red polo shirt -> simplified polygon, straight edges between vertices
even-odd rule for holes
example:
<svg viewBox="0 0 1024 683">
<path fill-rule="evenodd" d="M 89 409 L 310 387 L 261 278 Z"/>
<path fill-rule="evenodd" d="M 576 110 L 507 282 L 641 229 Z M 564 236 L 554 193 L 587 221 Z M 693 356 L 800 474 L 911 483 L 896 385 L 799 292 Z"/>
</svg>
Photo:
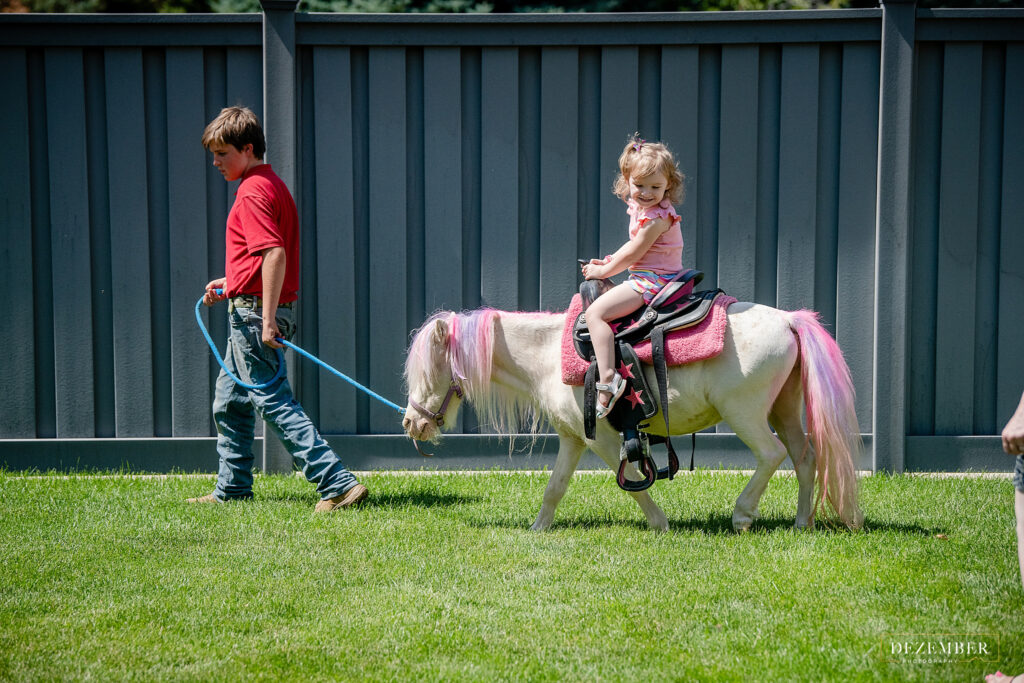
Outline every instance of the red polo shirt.
<svg viewBox="0 0 1024 683">
<path fill-rule="evenodd" d="M 228 297 L 242 294 L 262 296 L 262 250 L 273 247 L 284 247 L 286 254 L 286 271 L 279 304 L 296 300 L 299 286 L 299 224 L 296 206 L 287 186 L 272 170 L 268 163 L 251 168 L 242 178 L 236 192 L 236 198 L 227 218 L 226 239 L 226 264 L 225 269 Z"/>
</svg>

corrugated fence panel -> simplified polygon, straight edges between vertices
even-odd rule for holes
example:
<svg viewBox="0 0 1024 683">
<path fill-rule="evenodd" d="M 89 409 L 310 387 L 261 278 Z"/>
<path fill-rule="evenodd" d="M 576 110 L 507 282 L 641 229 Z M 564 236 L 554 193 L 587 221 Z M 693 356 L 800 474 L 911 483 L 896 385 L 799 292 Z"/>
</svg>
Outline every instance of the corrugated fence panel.
<svg viewBox="0 0 1024 683">
<path fill-rule="evenodd" d="M 841 95 L 841 54 L 835 45 L 823 45 L 819 53 L 817 100 L 818 123 L 816 127 L 818 132 L 815 214 L 816 233 L 814 263 L 814 307 L 830 330 L 835 331 L 835 321 L 837 285 L 837 228 L 840 127 Z"/>
<path fill-rule="evenodd" d="M 600 248 L 602 228 L 600 218 L 602 207 L 600 199 L 609 189 L 614 170 L 607 167 L 603 168 L 599 161 L 602 157 L 601 124 L 602 112 L 599 106 L 580 108 L 578 123 L 579 156 L 577 194 L 577 220 L 578 232 L 576 238 L 577 257 L 588 259 L 604 254 Z M 602 90 L 601 50 L 595 46 L 579 50 L 579 98 L 581 102 L 600 102 Z M 582 273 L 578 273 L 578 279 L 582 282 Z"/>
<path fill-rule="evenodd" d="M 757 208 L 758 115 L 759 51 L 758 46 L 728 46 L 722 50 L 722 75 L 719 185 L 718 262 L 718 285 L 742 301 L 752 300 L 754 293 L 754 285 Z"/>
<path fill-rule="evenodd" d="M 406 288 L 392 286 L 394 274 L 401 272 L 407 260 L 406 245 L 406 134 L 407 118 L 405 49 L 399 48 L 373 48 L 369 49 L 368 72 L 369 96 L 368 173 L 367 210 L 368 216 L 367 233 L 369 247 L 366 277 L 357 283 L 360 305 L 371 305 L 383 296 L 388 310 L 398 311 L 399 315 L 387 315 L 372 310 L 369 325 L 369 385 L 383 396 L 401 396 L 401 370 L 404 360 L 404 348 L 408 333 L 405 318 L 401 313 L 406 307 Z M 374 401 L 370 407 L 369 429 L 375 433 L 395 433 L 402 428 L 393 410 Z"/>
<path fill-rule="evenodd" d="M 0 185 L 3 189 L 0 205 L 0 290 L 4 299 L 10 303 L 6 312 L 8 333 L 14 332 L 7 346 L 7 357 L 0 367 L 0 386 L 5 387 L 6 400 L 3 417 L 0 421 L 0 438 L 28 438 L 36 436 L 35 400 L 35 336 L 33 326 L 33 252 L 30 175 L 26 171 L 30 165 L 30 118 L 28 88 L 28 67 L 25 49 L 0 47 L 0 79 L 5 85 L 5 95 L 0 101 L 0 146 L 4 151 L 5 162 L 0 165 Z"/>
<path fill-rule="evenodd" d="M 202 50 L 198 48 L 174 48 L 167 52 L 167 78 L 169 213 L 169 269 L 170 331 L 172 340 L 194 335 L 195 325 L 193 307 L 207 279 L 206 204 L 193 199 L 205 196 L 205 174 L 197 173 L 207 162 L 207 153 L 195 141 L 196 131 L 202 131 L 207 122 L 204 101 L 203 73 L 204 65 Z M 195 381 L 197 377 L 205 377 L 208 360 L 194 348 L 180 344 L 171 344 L 172 410 L 172 436 L 194 436 L 205 435 L 211 397 L 211 389 Z"/>
<path fill-rule="evenodd" d="M 696 242 L 694 238 L 696 226 L 697 204 L 694 199 L 695 175 L 698 167 L 699 73 L 699 49 L 694 46 L 667 46 L 662 49 L 661 72 L 661 126 L 660 137 L 675 154 L 681 170 L 685 177 L 686 193 L 683 204 L 677 209 L 681 217 L 684 242 L 683 261 L 684 268 L 694 267 L 696 260 Z"/>
<path fill-rule="evenodd" d="M 935 276 L 938 260 L 938 191 L 939 156 L 941 149 L 941 127 L 940 122 L 942 90 L 941 77 L 942 45 L 923 44 L 918 46 L 916 84 L 918 106 L 915 111 L 913 156 L 913 248 L 911 254 L 911 290 L 913 304 L 910 308 L 908 344 L 912 351 L 909 355 L 908 393 L 915 399 L 908 402 L 908 430 L 911 435 L 931 435 L 935 426 L 935 327 L 938 306 Z"/>
<path fill-rule="evenodd" d="M 721 50 L 713 46 L 701 47 L 699 63 L 698 120 L 698 150 L 696 166 L 696 180 L 690 184 L 690 202 L 695 203 L 696 215 L 693 232 L 694 252 L 692 266 L 705 272 L 704 286 L 715 287 L 719 282 L 717 264 L 719 215 L 719 166 L 722 82 L 722 61 Z"/>
<path fill-rule="evenodd" d="M 525 48 L 519 51 L 518 80 L 515 86 L 518 91 L 519 108 L 518 132 L 520 142 L 518 168 L 519 260 L 518 280 L 519 284 L 519 310 L 538 310 L 540 297 L 539 254 L 541 238 L 539 186 L 536 180 L 542 154 L 541 143 L 539 134 L 541 69 L 540 50 L 535 48 Z"/>
<path fill-rule="evenodd" d="M 618 174 L 618 159 L 629 137 L 637 131 L 644 138 L 657 139 L 657 131 L 639 130 L 638 100 L 649 94 L 638 91 L 638 49 L 634 47 L 607 47 L 601 50 L 600 69 L 600 115 L 597 125 L 600 132 L 600 147 L 597 159 L 599 183 L 599 244 L 597 253 L 578 255 L 582 258 L 601 258 L 614 252 L 628 239 L 628 218 L 624 202 L 611 191 Z"/>
<path fill-rule="evenodd" d="M 152 387 L 155 436 L 172 436 L 172 392 L 169 284 L 170 278 L 168 256 L 170 249 L 169 212 L 169 192 L 167 84 L 166 51 L 155 49 L 145 49 L 143 55 L 146 149 L 149 181 L 148 214 L 150 278 L 149 287 L 153 351 Z M 198 340 L 198 335 L 192 335 L 191 339 Z"/>
<path fill-rule="evenodd" d="M 89 180 L 89 194 L 90 278 L 91 284 L 94 392 L 94 437 L 113 437 L 116 432 L 114 410 L 114 360 L 112 346 L 112 259 L 109 226 L 109 193 L 106 155 L 107 143 L 104 60 L 102 50 L 90 48 L 83 53 L 85 71 L 84 88 L 85 94 L 87 169 Z"/>
<path fill-rule="evenodd" d="M 520 309 L 518 276 L 520 255 L 518 202 L 519 160 L 519 127 L 518 54 L 514 48 L 484 48 L 481 55 L 481 136 L 482 140 L 480 189 L 482 218 L 481 243 L 481 301 L 482 305 L 504 310 Z"/>
<path fill-rule="evenodd" d="M 976 43 L 946 45 L 943 67 L 943 92 L 939 198 L 939 221 L 937 279 L 936 387 L 935 430 L 938 435 L 973 434 L 973 404 L 974 348 L 981 331 L 964 321 L 975 321 L 975 290 L 977 279 L 979 134 L 981 82 L 981 45 Z"/>
<path fill-rule="evenodd" d="M 978 213 L 979 229 L 975 327 L 981 334 L 975 347 L 975 369 L 973 393 L 975 398 L 973 430 L 975 434 L 995 433 L 1001 430 L 1004 422 L 996 423 L 998 312 L 998 298 L 992 294 L 998 291 L 1000 206 L 1003 139 L 1004 45 L 984 45 L 982 56 L 982 76 L 980 136 L 979 147 L 980 152 Z"/>
<path fill-rule="evenodd" d="M 832 266 L 815 262 L 817 227 L 819 124 L 819 54 L 817 46 L 801 46 L 783 45 L 782 58 L 780 132 L 779 136 L 778 279 L 777 306 L 786 310 L 815 307 L 815 270 Z"/>
<path fill-rule="evenodd" d="M 837 248 L 836 338 L 850 367 L 856 393 L 857 416 L 862 431 L 871 431 L 871 393 L 874 290 L 874 203 L 865 199 L 874 197 L 877 179 L 875 167 L 878 133 L 878 52 L 871 44 L 851 44 L 844 47 L 842 54 L 842 73 L 838 178 Z"/>
<path fill-rule="evenodd" d="M 482 220 L 481 194 L 482 106 L 482 67 L 481 50 L 474 48 L 463 50 L 462 61 L 462 85 L 461 102 L 462 140 L 461 179 L 463 247 L 462 294 L 463 305 L 468 308 L 478 308 L 481 304 L 481 286 L 482 268 L 480 260 Z"/>
<path fill-rule="evenodd" d="M 314 113 L 315 129 L 304 136 L 305 146 L 315 154 L 316 178 L 302 180 L 316 184 L 317 274 L 316 293 L 318 309 L 312 313 L 317 319 L 319 336 L 316 340 L 316 354 L 344 372 L 355 372 L 352 351 L 357 343 L 353 318 L 356 304 L 354 259 L 355 249 L 353 205 L 351 61 L 349 47 L 325 47 L 314 50 L 314 80 L 317 86 Z M 355 389 L 348 384 L 325 381 L 320 384 L 320 428 L 329 433 L 354 433 L 356 429 Z M 311 145 L 313 134 L 319 145 Z"/>
<path fill-rule="evenodd" d="M 55 48 L 45 53 L 46 98 L 50 200 L 51 268 L 53 287 L 53 329 L 54 339 L 57 437 L 95 437 L 94 373 L 92 329 L 92 287 L 90 267 L 89 180 L 87 176 L 86 129 L 83 50 L 74 48 Z"/>
<path fill-rule="evenodd" d="M 139 228 L 148 223 L 148 165 L 139 161 L 146 158 L 145 149 L 145 113 L 142 53 L 139 48 L 109 48 L 105 54 L 107 75 L 106 94 L 108 184 L 110 196 L 110 235 L 113 311 L 114 392 L 116 435 L 120 437 L 145 437 L 154 434 L 153 396 L 152 335 L 150 300 L 150 264 L 148 258 L 124 258 L 126 253 L 150 254 L 149 232 Z"/>
<path fill-rule="evenodd" d="M 577 231 L 576 214 L 578 186 L 578 142 L 573 124 L 567 129 L 566 122 L 576 122 L 581 104 L 578 99 L 579 53 L 576 48 L 544 47 L 541 58 L 542 71 L 540 136 L 543 153 L 536 181 L 540 184 L 540 310 L 562 311 L 577 289 L 576 238 Z"/>
<path fill-rule="evenodd" d="M 776 299 L 778 272 L 778 259 L 777 248 L 779 232 L 780 178 L 781 95 L 782 89 L 781 74 L 782 46 L 769 45 L 761 47 L 758 81 L 758 106 L 759 110 L 757 138 L 757 222 L 755 227 L 752 301 L 774 306 Z"/>
<path fill-rule="evenodd" d="M 420 254 L 410 255 L 424 259 L 426 311 L 445 310 L 461 310 L 464 306 L 462 296 L 462 274 L 464 268 L 462 170 L 462 63 L 460 49 L 442 47 L 423 49 L 422 74 L 412 74 L 413 78 L 423 76 L 422 122 L 423 138 L 423 160 L 421 169 L 424 192 L 423 197 L 424 233 L 430 237 L 424 240 L 425 248 Z"/>
<path fill-rule="evenodd" d="M 56 437 L 56 415 L 55 366 L 53 316 L 53 283 L 51 275 L 51 243 L 49 197 L 48 130 L 46 122 L 46 84 L 44 50 L 34 49 L 27 52 L 28 79 L 29 143 L 28 173 L 31 185 L 32 281 L 33 325 L 31 329 L 18 331 L 25 339 L 34 337 L 35 413 L 35 436 L 42 438 Z"/>
</svg>

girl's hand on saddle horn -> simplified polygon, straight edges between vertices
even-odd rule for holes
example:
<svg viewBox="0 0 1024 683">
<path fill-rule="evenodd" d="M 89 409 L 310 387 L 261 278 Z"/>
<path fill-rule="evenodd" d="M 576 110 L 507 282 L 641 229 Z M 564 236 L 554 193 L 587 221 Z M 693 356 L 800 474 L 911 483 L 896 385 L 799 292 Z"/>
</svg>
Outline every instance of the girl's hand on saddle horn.
<svg viewBox="0 0 1024 683">
<path fill-rule="evenodd" d="M 585 279 L 591 280 L 596 279 L 603 279 L 607 277 L 605 265 L 607 264 L 607 259 L 591 259 L 590 261 L 581 264 L 581 269 Z"/>
</svg>

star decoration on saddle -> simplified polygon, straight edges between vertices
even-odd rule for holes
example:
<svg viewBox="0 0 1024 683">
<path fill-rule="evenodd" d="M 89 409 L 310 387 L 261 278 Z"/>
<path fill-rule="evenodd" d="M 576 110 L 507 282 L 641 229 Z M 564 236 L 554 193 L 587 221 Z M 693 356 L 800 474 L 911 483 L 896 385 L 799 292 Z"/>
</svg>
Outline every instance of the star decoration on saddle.
<svg viewBox="0 0 1024 683">
<path fill-rule="evenodd" d="M 633 408 L 635 408 L 639 405 L 646 405 L 642 398 L 643 390 L 638 390 L 634 387 L 629 394 L 625 398 L 631 402 Z"/>
<path fill-rule="evenodd" d="M 633 363 L 626 364 L 624 361 L 621 361 L 618 370 L 620 376 L 624 379 L 633 379 L 634 376 L 631 370 Z"/>
</svg>

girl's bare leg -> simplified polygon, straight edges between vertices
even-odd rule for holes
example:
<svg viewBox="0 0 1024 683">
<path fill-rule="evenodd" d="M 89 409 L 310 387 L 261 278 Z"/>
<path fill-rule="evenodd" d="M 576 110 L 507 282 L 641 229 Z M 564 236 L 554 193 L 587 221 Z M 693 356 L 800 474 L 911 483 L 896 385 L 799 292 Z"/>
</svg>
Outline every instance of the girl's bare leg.
<svg viewBox="0 0 1024 683">
<path fill-rule="evenodd" d="M 615 371 L 614 362 L 615 355 L 614 346 L 614 335 L 609 322 L 637 310 L 643 303 L 643 297 L 626 282 L 616 286 L 596 299 L 587 310 L 585 315 L 598 365 L 599 382 L 606 384 L 613 380 Z M 602 390 L 598 395 L 598 402 L 605 405 L 610 399 L 610 393 Z"/>
</svg>

